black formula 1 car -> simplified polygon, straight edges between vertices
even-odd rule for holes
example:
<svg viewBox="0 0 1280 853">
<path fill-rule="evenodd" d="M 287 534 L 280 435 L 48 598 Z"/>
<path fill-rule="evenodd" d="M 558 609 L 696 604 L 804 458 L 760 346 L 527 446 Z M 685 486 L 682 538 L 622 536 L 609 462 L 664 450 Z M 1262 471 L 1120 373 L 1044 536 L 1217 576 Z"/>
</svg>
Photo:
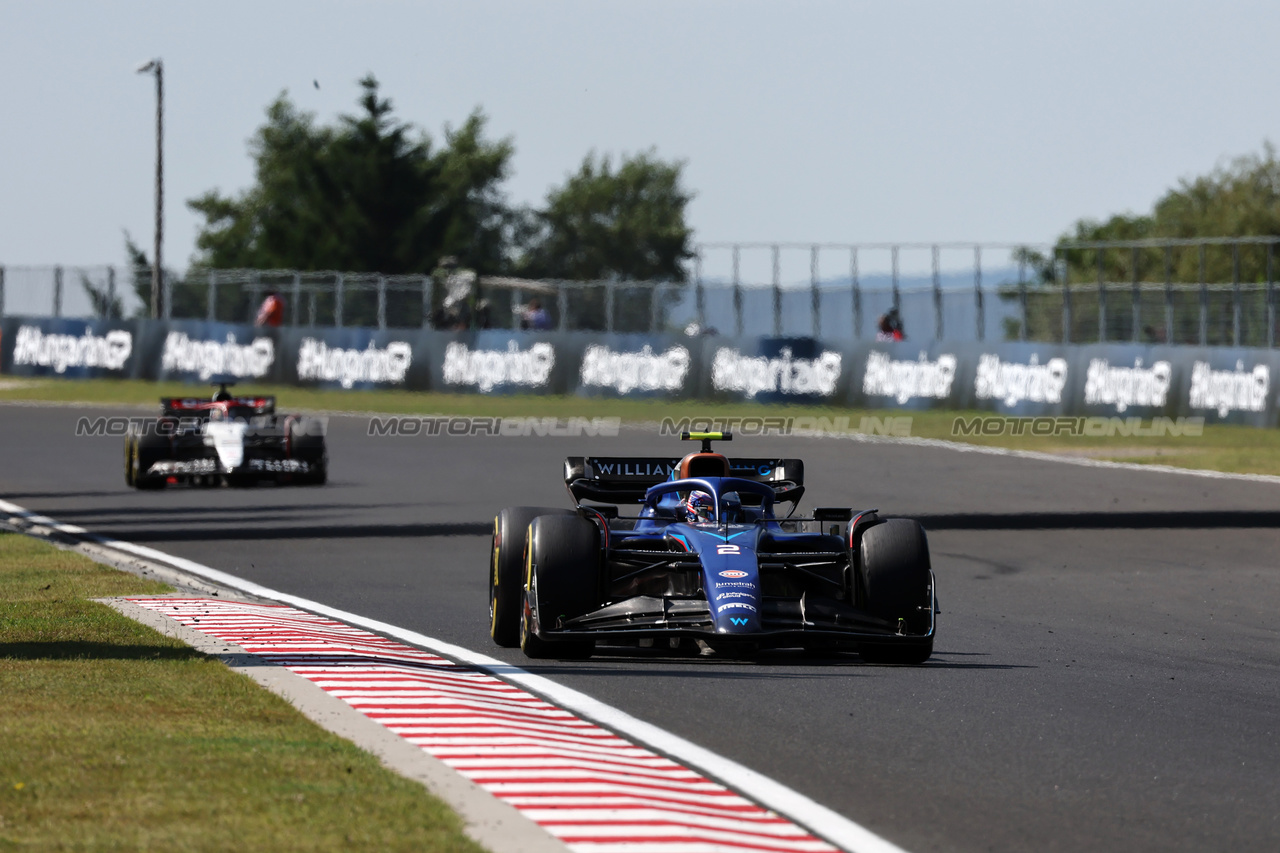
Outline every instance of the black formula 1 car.
<svg viewBox="0 0 1280 853">
<path fill-rule="evenodd" d="M 211 399 L 189 398 L 161 398 L 163 412 L 159 418 L 131 422 L 125 441 L 125 482 L 139 489 L 154 489 L 180 483 L 195 485 L 249 485 L 264 480 L 286 483 L 316 485 L 327 482 L 326 424 L 325 419 L 275 413 L 275 397 L 267 396 L 250 397 L 234 396 L 227 390 L 231 382 L 217 382 L 218 391 Z"/>
<path fill-rule="evenodd" d="M 790 503 L 792 514 L 804 492 L 804 465 L 799 459 L 728 458 L 711 450 L 710 441 L 731 439 L 728 433 L 684 433 L 683 438 L 702 441 L 702 449 L 681 459 L 570 457 L 565 462 L 565 483 L 577 506 L 573 509 L 507 507 L 495 517 L 489 577 L 491 637 L 499 646 L 520 646 L 528 657 L 582 658 L 593 654 L 598 644 L 750 654 L 758 649 L 795 647 L 818 652 L 857 651 L 868 662 L 919 664 L 931 656 L 938 611 L 926 534 L 914 519 L 881 518 L 874 509 L 817 508 L 811 518 L 777 514 L 778 504 Z M 619 515 L 618 503 L 640 503 L 637 515 Z"/>
</svg>

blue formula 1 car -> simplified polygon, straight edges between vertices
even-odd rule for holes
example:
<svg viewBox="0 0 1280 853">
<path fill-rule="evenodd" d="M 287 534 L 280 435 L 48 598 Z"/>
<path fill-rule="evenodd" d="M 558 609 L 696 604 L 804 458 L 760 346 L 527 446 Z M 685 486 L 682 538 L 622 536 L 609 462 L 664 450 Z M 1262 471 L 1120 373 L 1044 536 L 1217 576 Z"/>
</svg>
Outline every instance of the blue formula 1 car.
<svg viewBox="0 0 1280 853">
<path fill-rule="evenodd" d="M 732 439 L 729 433 L 684 433 L 682 438 L 702 441 L 702 449 L 681 459 L 569 457 L 564 479 L 577 508 L 508 507 L 495 518 L 489 577 L 491 636 L 499 646 L 520 646 L 528 657 L 581 658 L 593 655 L 598 645 L 652 647 L 743 654 L 766 648 L 799 648 L 821 652 L 856 651 L 869 662 L 919 664 L 931 656 L 938 613 L 926 534 L 916 520 L 880 518 L 875 509 L 817 508 L 812 517 L 792 517 L 804 490 L 803 462 L 795 459 L 732 459 L 711 450 L 710 441 Z M 636 516 L 619 515 L 618 503 L 640 503 Z M 790 503 L 792 514 L 778 515 L 777 506 Z"/>
</svg>

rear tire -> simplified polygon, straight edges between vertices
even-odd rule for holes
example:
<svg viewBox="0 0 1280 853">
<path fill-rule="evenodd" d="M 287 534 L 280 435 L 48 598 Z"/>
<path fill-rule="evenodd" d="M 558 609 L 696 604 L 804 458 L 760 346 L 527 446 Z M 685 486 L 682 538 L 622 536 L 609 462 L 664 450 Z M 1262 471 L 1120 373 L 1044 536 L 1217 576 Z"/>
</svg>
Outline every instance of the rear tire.
<svg viewBox="0 0 1280 853">
<path fill-rule="evenodd" d="M 134 487 L 140 490 L 151 490 L 164 488 L 168 479 L 162 475 L 146 474 L 155 463 L 171 457 L 171 442 L 169 436 L 161 433 L 159 429 L 159 421 L 151 421 L 143 424 L 139 432 L 134 434 L 132 442 L 132 456 L 129 462 L 130 470 L 126 477 Z"/>
<path fill-rule="evenodd" d="M 293 475 L 293 482 L 300 485 L 324 485 L 327 481 L 327 449 L 324 434 L 316 428 L 317 421 L 313 419 L 300 419 L 289 423 L 291 454 L 293 458 L 307 462 L 310 467 L 309 473 Z"/>
<path fill-rule="evenodd" d="M 908 635 L 926 634 L 933 619 L 933 579 L 926 535 L 920 524 L 912 519 L 890 519 L 867 530 L 861 539 L 862 599 L 864 608 L 872 614 L 901 629 L 906 636 L 901 639 L 884 643 L 866 642 L 859 645 L 859 652 L 865 661 L 878 663 L 919 664 L 927 660 L 932 654 L 934 636 L 912 638 Z"/>
<path fill-rule="evenodd" d="M 525 540 L 528 528 L 535 518 L 545 515 L 574 515 L 571 510 L 556 508 L 519 506 L 502 509 L 495 518 L 490 561 L 489 582 L 490 634 L 495 643 L 503 648 L 520 646 L 520 627 L 523 589 L 526 572 Z"/>
<path fill-rule="evenodd" d="M 527 657 L 582 659 L 590 656 L 594 650 L 594 640 L 547 641 L 537 636 L 538 629 L 557 628 L 563 621 L 588 613 L 599 605 L 599 564 L 601 555 L 598 528 L 591 522 L 574 514 L 537 517 L 530 525 L 527 537 L 526 583 L 521 618 L 520 645 Z"/>
</svg>

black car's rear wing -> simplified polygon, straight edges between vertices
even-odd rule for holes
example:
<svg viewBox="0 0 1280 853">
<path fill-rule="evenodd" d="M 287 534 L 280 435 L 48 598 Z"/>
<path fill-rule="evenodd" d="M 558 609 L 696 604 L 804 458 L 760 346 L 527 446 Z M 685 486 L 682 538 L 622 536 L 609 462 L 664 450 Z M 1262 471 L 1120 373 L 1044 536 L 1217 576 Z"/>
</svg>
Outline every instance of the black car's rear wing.
<svg viewBox="0 0 1280 853">
<path fill-rule="evenodd" d="M 681 459 L 669 457 L 568 457 L 565 463 L 565 483 L 575 501 L 590 500 L 609 504 L 642 502 L 648 488 L 671 479 L 672 473 L 678 469 Z M 728 458 L 731 476 L 769 484 L 775 489 L 775 501 L 798 502 L 804 491 L 804 463 L 798 459 Z"/>
<path fill-rule="evenodd" d="M 233 415 L 239 416 L 269 414 L 274 414 L 276 401 L 274 396 L 241 397 L 237 396 L 225 401 L 217 402 L 211 401 L 207 398 L 169 398 L 165 397 L 160 399 L 164 416 L 207 418 L 210 410 L 228 407 Z"/>
</svg>

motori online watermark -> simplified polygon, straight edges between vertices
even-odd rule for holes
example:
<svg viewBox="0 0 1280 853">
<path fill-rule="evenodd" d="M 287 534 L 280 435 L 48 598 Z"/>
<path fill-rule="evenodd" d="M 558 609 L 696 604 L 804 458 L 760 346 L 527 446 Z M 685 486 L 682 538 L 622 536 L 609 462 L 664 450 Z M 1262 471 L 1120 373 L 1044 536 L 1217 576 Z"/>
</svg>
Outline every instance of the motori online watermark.
<svg viewBox="0 0 1280 853">
<path fill-rule="evenodd" d="M 561 418 L 551 417 L 486 417 L 464 416 L 391 416 L 369 418 L 367 436 L 427 436 L 570 437 L 618 437 L 621 426 L 621 417 L 596 418 L 576 417 Z"/>
<path fill-rule="evenodd" d="M 696 416 L 679 419 L 665 417 L 659 425 L 660 436 L 677 436 L 685 432 L 728 432 L 743 436 L 754 436 L 824 434 L 853 434 L 910 437 L 913 421 L 911 416 L 876 417 L 824 416 L 754 416 L 736 417 L 714 416 Z"/>
<path fill-rule="evenodd" d="M 75 437 L 112 437 L 156 435 L 171 436 L 198 435 L 206 434 L 213 424 L 228 424 L 241 423 L 251 430 L 258 428 L 272 429 L 268 424 L 254 423 L 254 419 L 245 420 L 241 418 L 213 421 L 206 419 L 190 417 L 179 418 L 129 417 L 120 416 L 91 418 L 82 416 L 75 423 Z M 288 419 L 288 428 L 293 435 L 325 435 L 327 431 L 327 418 L 305 417 Z"/>
<path fill-rule="evenodd" d="M 1004 416 L 975 416 L 970 418 L 958 417 L 952 421 L 951 437 L 1035 436 L 1040 437 L 1198 437 L 1202 436 L 1205 417 L 1156 417 L 1145 419 L 1137 417 L 1069 416 L 1016 417 Z"/>
</svg>

